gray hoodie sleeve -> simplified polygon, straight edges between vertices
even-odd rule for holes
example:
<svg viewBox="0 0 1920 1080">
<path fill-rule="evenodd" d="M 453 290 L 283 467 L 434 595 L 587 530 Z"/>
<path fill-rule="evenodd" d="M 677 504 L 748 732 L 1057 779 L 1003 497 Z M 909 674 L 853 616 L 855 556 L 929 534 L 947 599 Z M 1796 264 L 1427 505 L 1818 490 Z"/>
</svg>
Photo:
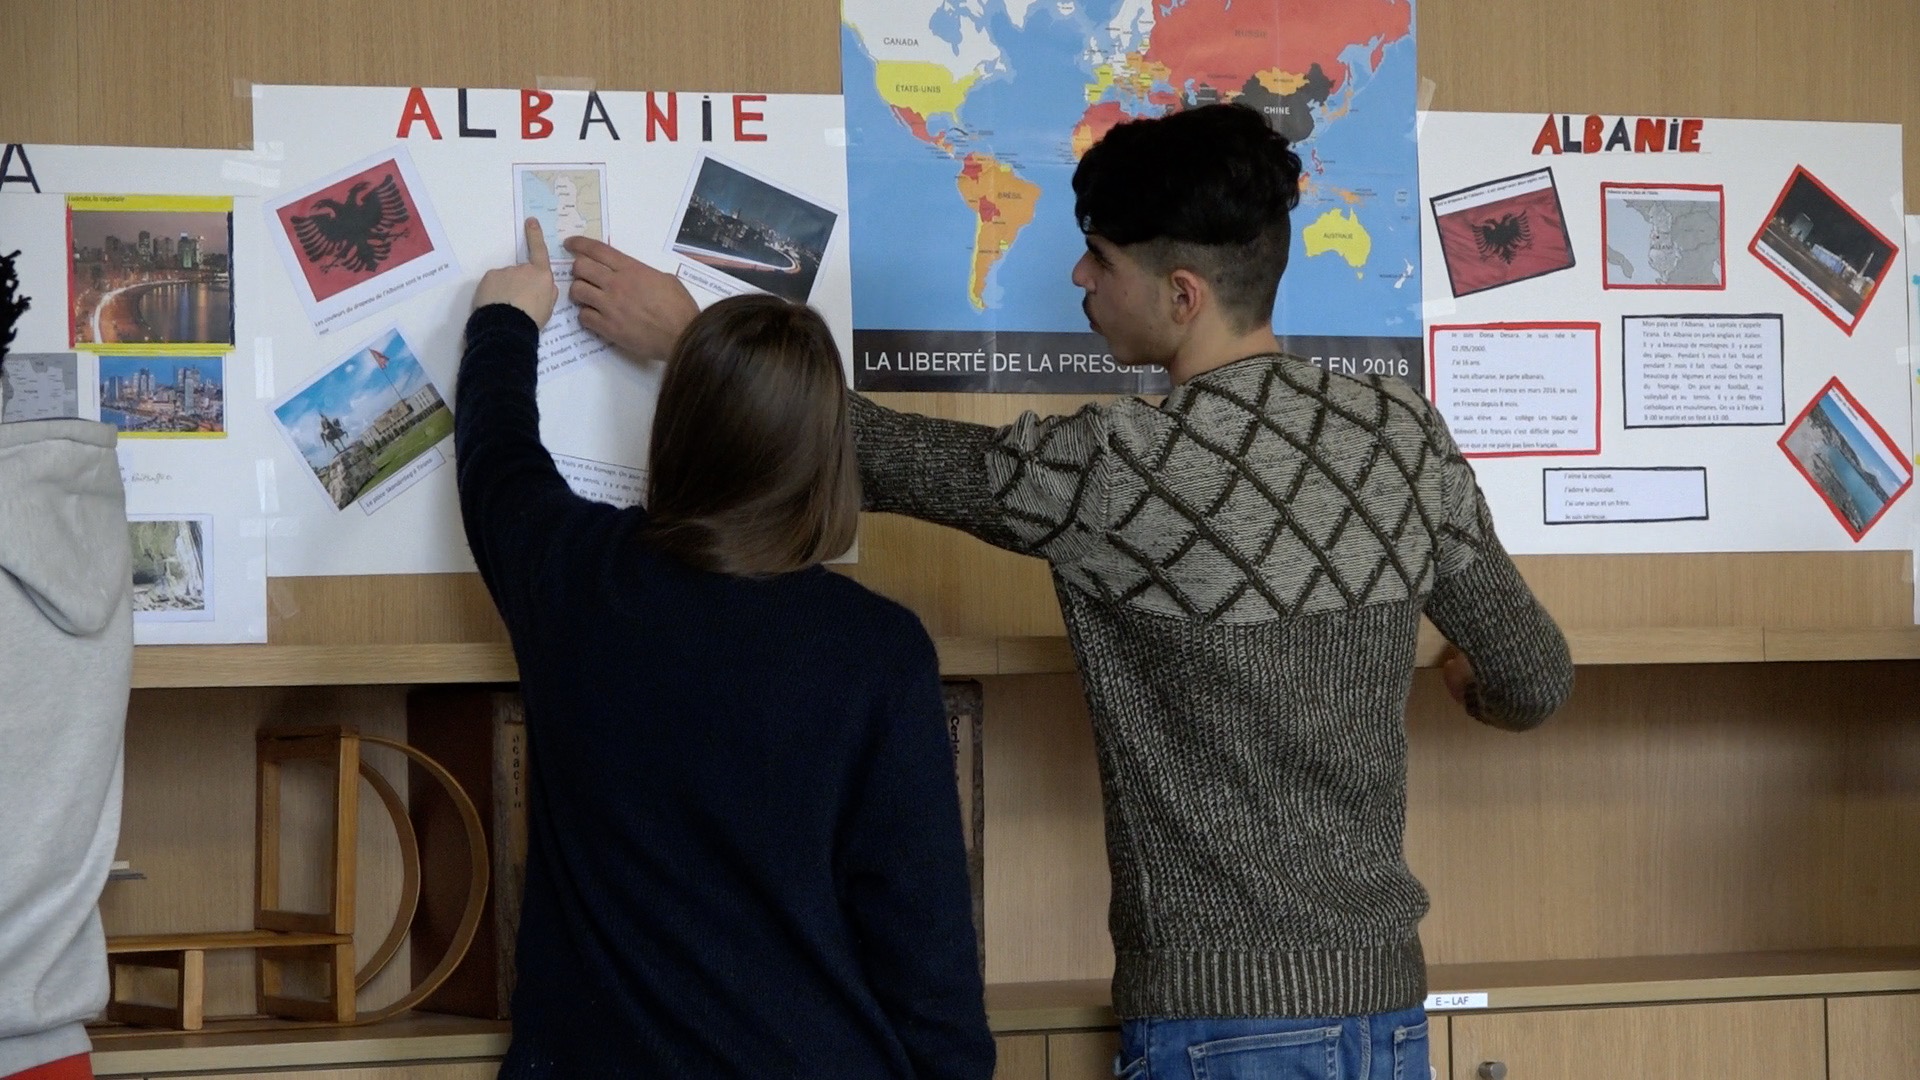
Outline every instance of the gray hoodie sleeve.
<svg viewBox="0 0 1920 1080">
<path fill-rule="evenodd" d="M 104 1008 L 108 990 L 104 936 L 96 906 L 119 838 L 123 737 L 132 663 L 131 573 L 125 505 L 111 427 L 84 420 L 49 420 L 0 425 L 0 661 L 0 817 L 7 827 L 0 834 L 0 1076 L 89 1050 L 83 1023 Z"/>
</svg>

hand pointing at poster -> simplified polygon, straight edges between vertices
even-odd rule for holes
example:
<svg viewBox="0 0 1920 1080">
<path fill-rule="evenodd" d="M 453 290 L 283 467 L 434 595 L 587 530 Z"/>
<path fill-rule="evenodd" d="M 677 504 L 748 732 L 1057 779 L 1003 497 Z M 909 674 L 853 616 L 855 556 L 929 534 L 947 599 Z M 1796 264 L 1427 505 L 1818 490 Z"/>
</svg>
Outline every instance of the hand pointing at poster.
<svg viewBox="0 0 1920 1080">
<path fill-rule="evenodd" d="M 604 243 L 587 237 L 567 238 L 563 246 L 574 255 L 574 282 L 568 295 L 579 307 L 581 325 L 638 359 L 665 359 L 683 329 L 700 310 L 679 278 L 656 269 Z"/>
<path fill-rule="evenodd" d="M 551 317 L 558 295 L 542 230 L 535 218 L 528 218 L 525 223 L 528 262 L 489 271 L 482 278 L 475 292 L 473 305 L 476 310 L 489 304 L 506 303 L 518 308 L 543 328 Z"/>
</svg>

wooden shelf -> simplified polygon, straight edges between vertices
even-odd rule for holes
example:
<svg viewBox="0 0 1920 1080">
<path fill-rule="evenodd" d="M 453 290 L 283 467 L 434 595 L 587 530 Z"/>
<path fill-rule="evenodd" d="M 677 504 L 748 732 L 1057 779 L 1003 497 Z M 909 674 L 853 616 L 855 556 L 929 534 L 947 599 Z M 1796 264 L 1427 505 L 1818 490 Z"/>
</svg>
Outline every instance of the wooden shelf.
<svg viewBox="0 0 1920 1080">
<path fill-rule="evenodd" d="M 444 643 L 397 645 L 201 645 L 142 646 L 135 649 L 133 687 L 138 688 L 227 687 L 513 682 L 519 677 L 510 646 L 505 643 Z"/>
<path fill-rule="evenodd" d="M 1706 1000 L 1803 997 L 1920 991 L 1920 948 L 1828 950 L 1478 964 L 1436 965 L 1429 969 L 1430 993 L 1486 995 L 1486 1009 L 1526 1009 L 1586 1006 L 1654 1004 Z M 990 985 L 987 991 L 989 1021 L 995 1032 L 1040 1031 L 1116 1026 L 1106 981 Z"/>
<path fill-rule="evenodd" d="M 1431 991 L 1437 993 L 1487 993 L 1489 1009 L 1536 1008 L 1920 991 L 1920 948 L 1905 948 L 1689 955 L 1566 961 L 1538 961 L 1484 964 L 1436 965 L 1430 969 Z"/>
<path fill-rule="evenodd" d="M 509 644 L 483 642 L 393 645 L 312 645 L 142 646 L 135 650 L 133 687 L 156 688 L 333 685 L 394 685 L 513 682 L 519 677 Z M 1738 627 L 1569 629 L 1566 633 L 1577 665 L 1634 665 L 1920 659 L 1920 626 L 1823 629 Z M 946 638 L 935 639 L 943 676 L 981 676 L 1072 672 L 1077 670 L 1066 637 Z M 1429 627 L 1423 630 L 1417 658 L 1422 667 L 1435 665 L 1444 643 Z"/>
<path fill-rule="evenodd" d="M 97 1076 L 149 1076 L 229 1070 L 259 1071 L 324 1066 L 344 1066 L 392 1062 L 446 1061 L 504 1056 L 510 1036 L 507 1022 L 420 1013 L 414 1013 L 365 1027 L 322 1028 L 266 1019 L 209 1022 L 207 1029 L 197 1033 L 161 1032 L 102 1026 L 88 1029 L 94 1044 L 92 1067 Z"/>
<path fill-rule="evenodd" d="M 985 989 L 989 1025 L 995 1033 L 1113 1027 L 1118 1023 L 1111 1009 L 1111 989 L 1108 980 L 1074 981 L 990 985 Z"/>
<path fill-rule="evenodd" d="M 1751 953 L 1479 964 L 1435 965 L 1429 972 L 1432 993 L 1485 994 L 1487 1009 L 1528 1009 L 1920 991 L 1920 948 Z M 494 1058 L 504 1055 L 511 1027 L 505 1022 L 416 1013 L 378 1024 L 355 1028 L 319 1028 L 265 1019 L 212 1022 L 206 1031 L 188 1034 L 107 1027 L 92 1028 L 94 1071 L 102 1077 L 230 1070 L 249 1070 Z M 997 1034 L 1116 1027 L 1106 980 L 989 985 L 986 997 L 989 1024 Z"/>
<path fill-rule="evenodd" d="M 1821 629 L 1769 629 L 1765 635 L 1765 660 L 1789 662 L 1804 661 L 1920 659 L 1920 626 L 1900 627 Z"/>
</svg>

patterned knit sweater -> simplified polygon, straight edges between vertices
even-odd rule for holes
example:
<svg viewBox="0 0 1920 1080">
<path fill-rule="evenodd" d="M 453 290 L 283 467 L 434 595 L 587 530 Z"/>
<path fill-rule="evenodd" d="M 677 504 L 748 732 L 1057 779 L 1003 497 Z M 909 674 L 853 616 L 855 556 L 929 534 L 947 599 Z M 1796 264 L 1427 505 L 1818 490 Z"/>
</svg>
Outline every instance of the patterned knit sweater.
<svg viewBox="0 0 1920 1080">
<path fill-rule="evenodd" d="M 1321 1017 L 1394 1011 L 1423 1001 L 1426 974 L 1416 928 L 1429 903 L 1403 858 L 1407 757 L 1404 718 L 1422 613 L 1471 658 L 1477 677 L 1471 710 L 1485 723 L 1517 731 L 1539 724 L 1567 698 L 1573 675 L 1565 640 L 1501 548 L 1471 469 L 1429 403 L 1401 383 L 1333 376 L 1296 357 L 1264 354 L 1229 364 L 1177 386 L 1160 406 L 1135 398 L 997 429 L 894 412 L 855 396 L 854 417 L 867 507 L 957 527 L 999 546 L 1048 559 L 1092 717 L 1103 787 L 1115 950 L 1114 1009 L 1122 1017 Z"/>
</svg>

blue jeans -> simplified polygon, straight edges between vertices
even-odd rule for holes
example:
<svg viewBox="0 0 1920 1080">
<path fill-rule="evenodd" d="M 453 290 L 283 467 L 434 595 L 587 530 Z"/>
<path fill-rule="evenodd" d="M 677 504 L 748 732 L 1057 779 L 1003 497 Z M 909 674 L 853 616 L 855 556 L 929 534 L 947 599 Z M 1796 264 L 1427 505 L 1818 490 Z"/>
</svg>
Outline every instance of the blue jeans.
<svg viewBox="0 0 1920 1080">
<path fill-rule="evenodd" d="M 1137 1019 L 1123 1022 L 1115 1075 L 1122 1080 L 1430 1080 L 1428 1029 L 1423 1007 L 1396 1012 L 1336 1019 Z"/>
</svg>

